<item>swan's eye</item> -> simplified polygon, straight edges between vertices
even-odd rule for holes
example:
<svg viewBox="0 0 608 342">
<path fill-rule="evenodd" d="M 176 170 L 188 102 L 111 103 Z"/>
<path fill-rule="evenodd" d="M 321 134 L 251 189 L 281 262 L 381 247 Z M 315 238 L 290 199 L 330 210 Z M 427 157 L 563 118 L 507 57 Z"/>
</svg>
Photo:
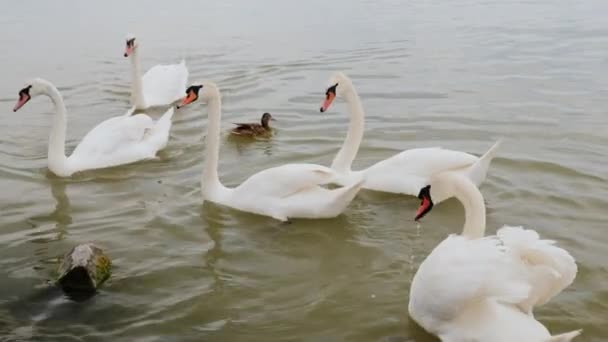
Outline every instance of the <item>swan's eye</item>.
<svg viewBox="0 0 608 342">
<path fill-rule="evenodd" d="M 134 38 L 127 40 L 126 44 L 128 48 L 129 47 L 133 47 L 134 45 L 135 38 Z"/>
</svg>

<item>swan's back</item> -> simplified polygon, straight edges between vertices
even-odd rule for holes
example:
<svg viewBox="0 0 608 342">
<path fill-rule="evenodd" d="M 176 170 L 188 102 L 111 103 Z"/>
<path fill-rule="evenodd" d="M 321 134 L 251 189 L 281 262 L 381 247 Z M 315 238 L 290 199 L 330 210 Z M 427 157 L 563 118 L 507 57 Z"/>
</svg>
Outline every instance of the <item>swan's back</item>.
<svg viewBox="0 0 608 342">
<path fill-rule="evenodd" d="M 69 167 L 73 172 L 85 170 L 102 168 L 125 164 L 143 159 L 152 158 L 160 146 L 150 144 L 147 138 L 154 132 L 155 122 L 148 116 L 144 114 L 139 114 L 132 116 L 121 116 L 109 118 L 99 124 L 86 134 L 67 160 Z"/>
<path fill-rule="evenodd" d="M 428 184 L 430 176 L 437 173 L 452 170 L 462 169 L 474 164 L 480 158 L 464 152 L 448 150 L 437 147 L 430 148 L 417 148 L 404 151 L 377 163 L 365 170 L 365 188 L 379 191 L 394 192 L 417 196 L 421 188 Z"/>
<path fill-rule="evenodd" d="M 270 196 L 278 198 L 284 198 L 296 192 L 320 185 L 329 183 L 334 177 L 335 173 L 332 169 L 320 165 L 303 163 L 301 164 L 287 164 L 263 170 L 251 176 L 240 185 L 234 189 L 235 195 L 242 196 L 254 195 L 257 196 Z"/>
</svg>

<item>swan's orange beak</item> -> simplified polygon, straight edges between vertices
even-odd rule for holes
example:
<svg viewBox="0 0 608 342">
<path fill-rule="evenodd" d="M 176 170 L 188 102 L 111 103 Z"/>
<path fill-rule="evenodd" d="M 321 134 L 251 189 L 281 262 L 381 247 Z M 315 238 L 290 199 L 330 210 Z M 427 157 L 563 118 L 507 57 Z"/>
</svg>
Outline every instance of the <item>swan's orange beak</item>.
<svg viewBox="0 0 608 342">
<path fill-rule="evenodd" d="M 320 108 L 320 112 L 326 112 L 331 105 L 336 96 L 337 95 L 333 92 L 328 92 L 325 99 L 322 103 Z"/>
<path fill-rule="evenodd" d="M 178 109 L 195 101 L 197 98 L 198 97 L 194 91 L 190 90 L 187 95 L 187 96 L 183 98 L 182 102 L 177 106 Z"/>
<path fill-rule="evenodd" d="M 430 194 L 430 185 L 428 185 L 420 190 L 420 192 L 418 196 L 419 199 L 421 199 L 421 203 L 416 213 L 415 219 L 413 220 L 417 221 L 421 219 L 423 217 L 429 212 L 430 212 L 434 205 Z"/>
<path fill-rule="evenodd" d="M 19 98 L 13 110 L 15 112 L 18 110 L 30 100 L 32 98 L 26 93 L 20 92 L 19 94 Z"/>
<path fill-rule="evenodd" d="M 131 45 L 127 44 L 124 54 L 124 57 L 127 57 L 131 55 L 133 51 L 133 45 Z"/>
</svg>

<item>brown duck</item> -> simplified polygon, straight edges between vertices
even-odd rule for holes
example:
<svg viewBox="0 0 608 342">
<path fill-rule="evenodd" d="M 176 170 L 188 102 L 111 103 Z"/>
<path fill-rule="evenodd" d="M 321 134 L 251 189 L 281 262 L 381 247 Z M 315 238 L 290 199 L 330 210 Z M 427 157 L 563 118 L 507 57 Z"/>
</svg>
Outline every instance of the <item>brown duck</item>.
<svg viewBox="0 0 608 342">
<path fill-rule="evenodd" d="M 269 125 L 269 120 L 275 121 L 271 114 L 266 112 L 262 115 L 261 119 L 261 123 L 234 123 L 237 127 L 231 130 L 232 134 L 243 136 L 267 136 L 272 133 L 272 129 Z"/>
</svg>

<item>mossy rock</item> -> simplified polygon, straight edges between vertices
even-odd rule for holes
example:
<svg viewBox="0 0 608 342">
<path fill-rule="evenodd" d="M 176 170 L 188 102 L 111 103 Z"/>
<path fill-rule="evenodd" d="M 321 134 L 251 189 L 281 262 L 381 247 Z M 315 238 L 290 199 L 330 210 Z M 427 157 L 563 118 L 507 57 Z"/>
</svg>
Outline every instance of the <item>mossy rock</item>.
<svg viewBox="0 0 608 342">
<path fill-rule="evenodd" d="M 87 243 L 76 246 L 64 256 L 63 260 L 58 269 L 57 285 L 71 298 L 77 300 L 83 300 L 88 298 L 95 294 L 100 286 L 110 277 L 111 271 L 111 261 L 104 253 L 102 249 L 90 243 Z"/>
</svg>

